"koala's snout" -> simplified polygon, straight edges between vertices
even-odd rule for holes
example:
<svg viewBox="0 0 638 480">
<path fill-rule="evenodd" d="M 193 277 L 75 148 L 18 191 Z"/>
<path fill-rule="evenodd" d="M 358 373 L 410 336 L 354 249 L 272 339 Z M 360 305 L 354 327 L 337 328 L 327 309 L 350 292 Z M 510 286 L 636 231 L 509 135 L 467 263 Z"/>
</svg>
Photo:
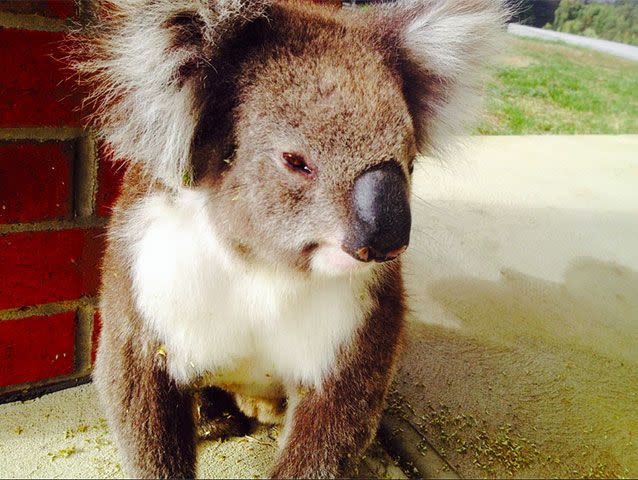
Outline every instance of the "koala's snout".
<svg viewBox="0 0 638 480">
<path fill-rule="evenodd" d="M 406 250 L 409 242 L 411 223 L 411 215 L 408 194 L 408 184 L 405 174 L 396 162 L 387 162 L 367 170 L 356 179 L 352 193 L 350 223 L 343 247 L 345 251 L 355 258 L 365 262 L 374 260 L 380 262 L 394 259 Z"/>
</svg>

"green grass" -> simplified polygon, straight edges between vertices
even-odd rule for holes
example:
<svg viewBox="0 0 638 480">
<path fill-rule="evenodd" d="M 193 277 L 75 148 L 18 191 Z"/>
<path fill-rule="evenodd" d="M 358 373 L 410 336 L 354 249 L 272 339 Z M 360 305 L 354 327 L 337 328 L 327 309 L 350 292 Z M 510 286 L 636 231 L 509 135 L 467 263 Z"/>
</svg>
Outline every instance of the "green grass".
<svg viewBox="0 0 638 480">
<path fill-rule="evenodd" d="M 512 37 L 510 47 L 489 87 L 485 116 L 477 129 L 477 133 L 493 135 L 526 134 L 609 134 L 638 133 L 638 63 L 632 62 L 586 49 L 560 43 Z"/>
</svg>

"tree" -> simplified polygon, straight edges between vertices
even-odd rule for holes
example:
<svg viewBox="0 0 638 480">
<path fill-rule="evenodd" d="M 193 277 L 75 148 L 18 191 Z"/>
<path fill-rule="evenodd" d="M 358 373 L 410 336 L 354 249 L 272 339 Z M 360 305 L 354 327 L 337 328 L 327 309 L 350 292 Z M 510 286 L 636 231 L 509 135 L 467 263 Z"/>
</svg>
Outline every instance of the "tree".
<svg viewBox="0 0 638 480">
<path fill-rule="evenodd" d="M 619 0 L 614 3 L 587 3 L 582 0 L 561 0 L 559 6 L 555 11 L 553 23 L 549 23 L 544 27 L 559 31 L 615 41 L 634 45 L 638 45 L 638 3 L 634 0 Z"/>
</svg>

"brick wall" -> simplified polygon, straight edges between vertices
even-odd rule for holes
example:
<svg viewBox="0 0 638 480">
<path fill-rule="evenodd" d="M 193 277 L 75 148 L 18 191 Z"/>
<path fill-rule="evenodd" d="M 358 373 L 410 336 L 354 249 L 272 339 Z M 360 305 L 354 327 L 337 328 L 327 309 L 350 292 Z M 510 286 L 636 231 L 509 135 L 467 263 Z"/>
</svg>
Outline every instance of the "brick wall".
<svg viewBox="0 0 638 480">
<path fill-rule="evenodd" d="M 104 229 L 111 204 L 116 196 L 121 176 L 104 160 L 89 130 L 83 128 L 79 92 L 69 79 L 70 75 L 60 59 L 64 57 L 61 47 L 68 24 L 82 15 L 80 2 L 69 0 L 0 0 L 0 167 L 0 401 L 36 395 L 46 391 L 88 380 L 90 373 L 98 327 L 96 296 L 99 280 L 99 264 L 104 242 Z"/>
</svg>

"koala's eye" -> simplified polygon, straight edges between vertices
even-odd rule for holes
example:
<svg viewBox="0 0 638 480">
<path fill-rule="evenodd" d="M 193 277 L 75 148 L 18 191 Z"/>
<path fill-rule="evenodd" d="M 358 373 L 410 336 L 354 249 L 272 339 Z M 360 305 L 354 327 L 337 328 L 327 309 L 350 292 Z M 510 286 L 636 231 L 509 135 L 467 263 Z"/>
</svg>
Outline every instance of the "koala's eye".
<svg viewBox="0 0 638 480">
<path fill-rule="evenodd" d="M 302 155 L 296 153 L 284 152 L 282 155 L 284 160 L 289 168 L 292 170 L 308 176 L 313 174 L 313 170 L 308 165 L 305 159 Z"/>
</svg>

